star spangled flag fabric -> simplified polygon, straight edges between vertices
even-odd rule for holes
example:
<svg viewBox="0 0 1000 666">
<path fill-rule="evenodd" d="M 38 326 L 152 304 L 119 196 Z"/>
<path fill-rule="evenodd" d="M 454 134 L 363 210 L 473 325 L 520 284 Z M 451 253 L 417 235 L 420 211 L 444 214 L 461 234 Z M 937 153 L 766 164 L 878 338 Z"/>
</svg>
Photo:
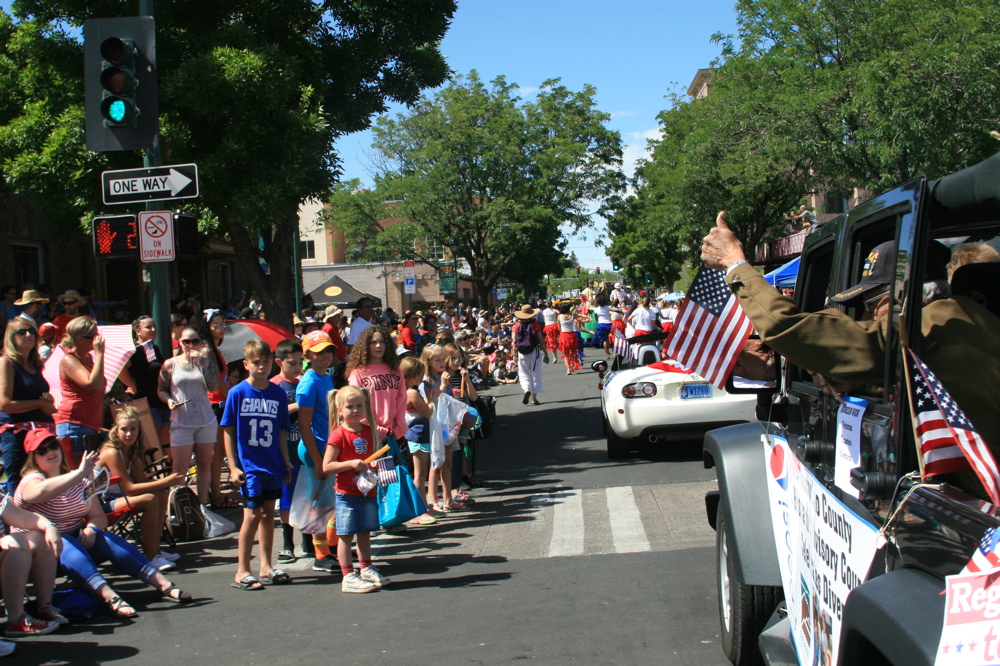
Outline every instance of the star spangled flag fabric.
<svg viewBox="0 0 1000 666">
<path fill-rule="evenodd" d="M 987 445 L 968 419 L 933 373 L 912 350 L 907 348 L 907 359 L 910 373 L 912 414 L 925 476 L 961 471 L 972 469 L 980 479 L 991 501 L 996 505 L 1000 505 L 1000 471 Z"/>
<path fill-rule="evenodd" d="M 628 342 L 626 337 L 623 332 L 618 329 L 613 329 L 613 336 L 612 349 L 614 354 L 622 357 L 624 362 L 630 361 L 632 357 L 631 346 Z"/>
<path fill-rule="evenodd" d="M 984 534 L 968 563 L 961 573 L 977 573 L 993 571 L 1000 568 L 1000 555 L 997 550 L 1000 546 L 1000 529 L 990 528 Z"/>
<path fill-rule="evenodd" d="M 722 389 L 752 331 L 752 326 L 732 291 L 726 283 L 724 271 L 706 268 L 702 266 L 679 310 L 674 325 L 674 329 L 667 344 L 667 353 L 669 357 L 690 368 L 713 384 L 717 388 Z"/>
<path fill-rule="evenodd" d="M 394 460 L 390 457 L 384 457 L 376 460 L 375 462 L 378 481 L 378 485 L 383 487 L 399 482 L 399 479 Z"/>
</svg>

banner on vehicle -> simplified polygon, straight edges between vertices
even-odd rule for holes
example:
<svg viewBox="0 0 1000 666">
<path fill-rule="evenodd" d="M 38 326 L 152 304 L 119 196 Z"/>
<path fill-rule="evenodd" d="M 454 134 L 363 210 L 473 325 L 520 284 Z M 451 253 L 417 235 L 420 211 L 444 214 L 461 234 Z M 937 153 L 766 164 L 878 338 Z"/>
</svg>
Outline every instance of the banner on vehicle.
<svg viewBox="0 0 1000 666">
<path fill-rule="evenodd" d="M 763 434 L 762 439 L 768 472 L 768 489 L 773 529 L 792 636 L 800 663 L 827 666 L 836 664 L 844 604 L 850 591 L 865 581 L 877 549 L 876 528 L 853 512 L 826 488 L 797 458 L 784 438 Z"/>
<path fill-rule="evenodd" d="M 985 532 L 970 561 L 960 574 L 946 577 L 946 598 L 944 622 L 935 662 L 937 666 L 953 665 L 957 666 L 974 665 L 1000 664 L 1000 551 L 1000 529 L 992 528 Z"/>
</svg>

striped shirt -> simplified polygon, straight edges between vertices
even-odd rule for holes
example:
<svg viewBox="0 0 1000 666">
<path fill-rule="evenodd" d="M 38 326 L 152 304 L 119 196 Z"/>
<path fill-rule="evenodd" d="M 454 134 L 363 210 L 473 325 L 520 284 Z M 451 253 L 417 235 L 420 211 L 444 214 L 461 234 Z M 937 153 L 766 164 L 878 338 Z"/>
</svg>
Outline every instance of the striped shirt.
<svg viewBox="0 0 1000 666">
<path fill-rule="evenodd" d="M 38 471 L 23 477 L 17 488 L 13 497 L 14 504 L 20 508 L 38 513 L 52 521 L 57 527 L 59 532 L 64 534 L 74 532 L 82 526 L 87 513 L 87 501 L 84 497 L 84 493 L 87 482 L 86 478 L 62 494 L 48 500 L 30 503 L 23 499 L 22 490 L 27 482 L 34 479 L 45 480 L 45 476 Z M 15 527 L 12 531 L 27 531 Z"/>
</svg>

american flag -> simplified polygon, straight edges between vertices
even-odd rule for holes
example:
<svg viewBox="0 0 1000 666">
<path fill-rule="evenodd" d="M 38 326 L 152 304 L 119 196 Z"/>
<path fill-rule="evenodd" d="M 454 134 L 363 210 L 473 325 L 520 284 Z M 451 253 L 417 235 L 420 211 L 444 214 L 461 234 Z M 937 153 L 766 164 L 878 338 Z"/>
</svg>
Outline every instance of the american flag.
<svg viewBox="0 0 1000 666">
<path fill-rule="evenodd" d="M 612 350 L 615 355 L 622 357 L 623 361 L 627 363 L 631 360 L 632 356 L 631 346 L 628 342 L 626 337 L 620 329 L 613 329 L 613 333 Z"/>
<path fill-rule="evenodd" d="M 980 479 L 991 501 L 995 504 L 1000 504 L 1000 472 L 989 448 L 965 415 L 932 372 L 911 349 L 906 349 L 910 375 L 912 414 L 923 464 L 923 474 L 927 476 L 973 469 Z"/>
<path fill-rule="evenodd" d="M 976 548 L 970 560 L 961 573 L 975 573 L 986 572 L 1000 569 L 1000 556 L 997 551 L 1000 546 L 1000 531 L 996 528 L 989 528 L 984 534 Z"/>
<path fill-rule="evenodd" d="M 669 357 L 690 368 L 718 388 L 722 389 L 752 331 L 752 326 L 725 280 L 725 271 L 706 268 L 702 265 L 692 284 L 687 298 L 683 301 L 675 321 L 673 331 L 667 345 L 667 353 Z"/>
<path fill-rule="evenodd" d="M 378 485 L 383 487 L 399 482 L 398 474 L 395 463 L 392 457 L 384 457 L 376 460 L 375 462 L 378 481 Z"/>
</svg>

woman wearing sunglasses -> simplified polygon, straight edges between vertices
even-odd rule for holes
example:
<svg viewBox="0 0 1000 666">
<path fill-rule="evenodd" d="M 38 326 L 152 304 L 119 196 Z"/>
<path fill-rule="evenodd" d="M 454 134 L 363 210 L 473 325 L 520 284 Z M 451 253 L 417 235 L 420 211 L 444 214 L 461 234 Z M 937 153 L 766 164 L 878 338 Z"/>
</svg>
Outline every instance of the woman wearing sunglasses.
<svg viewBox="0 0 1000 666">
<path fill-rule="evenodd" d="M 28 432 L 25 442 L 28 459 L 24 468 L 24 475 L 13 497 L 14 504 L 20 508 L 37 513 L 54 523 L 62 538 L 62 550 L 58 561 L 68 577 L 78 586 L 89 591 L 97 599 L 104 602 L 113 613 L 124 618 L 137 617 L 135 610 L 115 593 L 97 568 L 102 562 L 109 562 L 121 572 L 151 585 L 159 591 L 164 601 L 181 604 L 191 601 L 191 596 L 177 588 L 134 546 L 118 535 L 107 531 L 107 518 L 90 479 L 98 453 L 89 452 L 82 455 L 78 468 L 70 471 L 59 443 L 48 429 L 39 428 Z"/>
<path fill-rule="evenodd" d="M 20 479 L 20 470 L 26 459 L 24 448 L 24 434 L 35 423 L 52 423 L 55 407 L 48 382 L 42 374 L 42 363 L 37 348 L 37 331 L 34 324 L 24 318 L 15 318 L 6 324 L 3 344 L 4 353 L 0 358 L 0 448 L 3 466 L 7 473 L 6 492 L 12 495 Z"/>
<path fill-rule="evenodd" d="M 217 422 L 208 393 L 217 389 L 222 380 L 212 360 L 209 345 L 193 327 L 185 327 L 179 337 L 182 353 L 164 361 L 159 372 L 158 396 L 170 411 L 170 455 L 174 472 L 185 474 L 190 464 L 193 449 L 197 467 L 196 483 L 200 502 L 207 505 L 209 501 L 209 484 L 214 446 L 217 438 Z"/>
<path fill-rule="evenodd" d="M 84 437 L 89 434 L 98 433 L 103 421 L 104 397 L 106 385 L 104 374 L 104 359 L 105 343 L 99 334 L 96 322 L 89 317 L 81 316 L 69 321 L 62 344 L 66 354 L 60 362 L 60 381 L 61 401 L 54 416 L 57 437 L 70 439 L 74 457 L 79 458 L 84 453 Z"/>
</svg>

